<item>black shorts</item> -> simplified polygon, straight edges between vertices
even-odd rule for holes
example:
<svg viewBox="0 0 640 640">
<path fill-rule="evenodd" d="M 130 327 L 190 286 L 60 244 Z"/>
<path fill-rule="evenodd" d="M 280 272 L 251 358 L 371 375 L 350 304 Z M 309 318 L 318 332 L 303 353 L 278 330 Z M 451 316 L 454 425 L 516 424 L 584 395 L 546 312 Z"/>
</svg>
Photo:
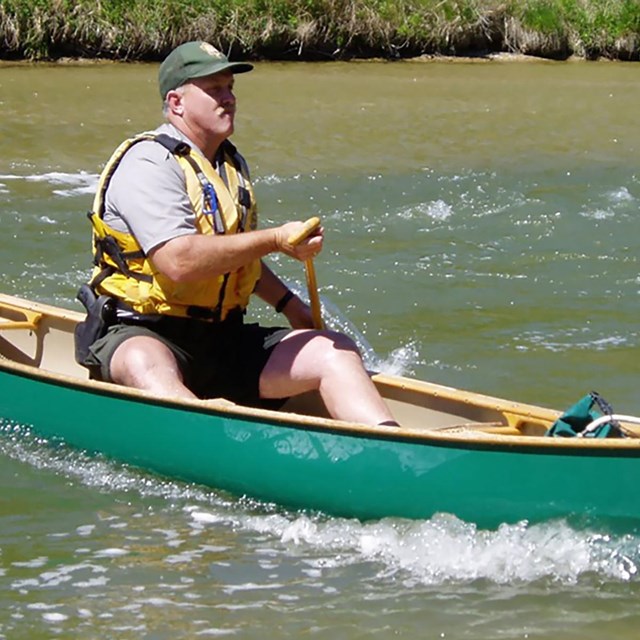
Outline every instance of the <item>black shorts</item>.
<svg viewBox="0 0 640 640">
<path fill-rule="evenodd" d="M 261 400 L 259 396 L 259 377 L 275 346 L 289 333 L 292 329 L 263 327 L 257 324 L 244 324 L 241 317 L 220 323 L 215 323 L 187 318 L 163 317 L 148 321 L 124 321 L 110 327 L 106 335 L 91 346 L 87 363 L 94 377 L 111 382 L 109 369 L 112 356 L 118 347 L 128 338 L 144 335 L 160 340 L 170 349 L 175 356 L 183 376 L 184 383 L 198 398 L 213 398 L 222 397 L 234 402 L 255 407 L 276 408 L 282 405 L 284 400 Z"/>
</svg>

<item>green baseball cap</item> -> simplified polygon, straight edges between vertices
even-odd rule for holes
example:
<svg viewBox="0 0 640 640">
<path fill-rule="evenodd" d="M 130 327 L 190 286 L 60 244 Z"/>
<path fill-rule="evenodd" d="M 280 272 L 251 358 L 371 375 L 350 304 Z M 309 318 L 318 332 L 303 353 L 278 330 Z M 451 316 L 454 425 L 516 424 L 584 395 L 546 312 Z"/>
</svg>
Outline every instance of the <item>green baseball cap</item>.
<svg viewBox="0 0 640 640">
<path fill-rule="evenodd" d="M 230 71 L 234 73 L 243 73 L 253 70 L 253 65 L 242 62 L 230 62 L 226 56 L 212 45 L 201 41 L 191 41 L 183 44 L 174 49 L 161 64 L 159 71 L 159 88 L 163 101 L 169 91 L 175 89 L 191 79 L 210 75 L 224 71 Z"/>
</svg>

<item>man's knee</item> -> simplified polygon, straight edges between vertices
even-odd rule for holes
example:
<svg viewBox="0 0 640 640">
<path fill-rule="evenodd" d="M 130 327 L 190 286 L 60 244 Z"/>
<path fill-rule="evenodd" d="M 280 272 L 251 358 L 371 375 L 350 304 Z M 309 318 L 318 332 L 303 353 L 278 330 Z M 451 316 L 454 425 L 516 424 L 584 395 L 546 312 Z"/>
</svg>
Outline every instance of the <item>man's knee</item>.
<svg viewBox="0 0 640 640">
<path fill-rule="evenodd" d="M 340 351 L 346 351 L 353 352 L 360 355 L 360 351 L 357 345 L 353 339 L 344 333 L 333 331 L 331 333 L 335 348 Z"/>
<path fill-rule="evenodd" d="M 354 340 L 345 334 L 335 331 L 330 331 L 325 333 L 324 338 L 327 342 L 325 343 L 320 351 L 325 362 L 325 366 L 329 366 L 337 368 L 348 366 L 353 366 L 362 362 L 360 351 Z"/>
<path fill-rule="evenodd" d="M 149 387 L 149 377 L 157 375 L 158 370 L 162 370 L 164 376 L 171 375 L 181 378 L 179 368 L 175 357 L 169 348 L 159 340 L 145 336 L 131 337 L 122 343 L 115 351 L 111 360 L 110 368 L 111 378 L 115 383 L 141 388 Z"/>
</svg>

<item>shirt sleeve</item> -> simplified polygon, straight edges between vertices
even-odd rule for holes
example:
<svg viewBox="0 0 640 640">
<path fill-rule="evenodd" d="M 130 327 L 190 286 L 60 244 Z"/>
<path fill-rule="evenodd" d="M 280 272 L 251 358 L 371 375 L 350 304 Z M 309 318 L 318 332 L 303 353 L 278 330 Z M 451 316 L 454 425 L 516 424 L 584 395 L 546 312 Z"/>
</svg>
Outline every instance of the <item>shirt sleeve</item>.
<svg viewBox="0 0 640 640">
<path fill-rule="evenodd" d="M 143 141 L 137 143 L 125 154 L 111 179 L 106 195 L 104 221 L 116 230 L 131 233 L 146 253 L 176 237 L 197 233 L 195 215 L 188 197 L 184 173 L 171 153 L 159 143 L 152 141 Z"/>
</svg>

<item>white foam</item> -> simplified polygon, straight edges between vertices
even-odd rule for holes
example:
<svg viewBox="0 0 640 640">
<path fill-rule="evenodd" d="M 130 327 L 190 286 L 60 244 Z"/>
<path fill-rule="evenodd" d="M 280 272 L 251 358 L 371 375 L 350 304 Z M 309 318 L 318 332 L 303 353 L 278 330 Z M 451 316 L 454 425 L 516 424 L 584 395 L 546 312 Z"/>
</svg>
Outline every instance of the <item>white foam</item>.
<svg viewBox="0 0 640 640">
<path fill-rule="evenodd" d="M 612 191 L 607 194 L 610 200 L 614 202 L 618 202 L 622 203 L 631 202 L 635 200 L 635 198 L 629 191 L 626 187 L 621 187 Z"/>
<path fill-rule="evenodd" d="M 83 525 L 76 528 L 77 533 L 81 536 L 89 536 L 96 529 L 95 525 Z"/>
<path fill-rule="evenodd" d="M 526 332 L 514 339 L 516 343 L 516 349 L 523 352 L 541 349 L 556 353 L 574 350 L 585 351 L 605 351 L 612 348 L 631 344 L 637 337 L 633 334 L 598 337 L 588 340 L 580 339 L 578 330 L 569 330 L 562 332 L 558 332 L 554 335 L 540 332 Z"/>
<path fill-rule="evenodd" d="M 586 218 L 598 220 L 603 220 L 610 219 L 615 217 L 615 212 L 608 209 L 604 209 L 598 208 L 591 211 L 582 211 L 578 214 Z"/>
<path fill-rule="evenodd" d="M 381 573 L 386 575 L 402 573 L 405 578 L 424 584 L 436 584 L 450 580 L 467 582 L 482 578 L 499 583 L 509 583 L 515 580 L 528 582 L 547 577 L 572 584 L 580 575 L 595 571 L 611 579 L 628 580 L 637 573 L 638 549 L 633 558 L 617 549 L 621 541 L 605 536 L 576 531 L 563 522 L 529 525 L 524 522 L 513 525 L 503 525 L 496 531 L 481 530 L 450 515 L 442 514 L 426 521 L 402 521 L 389 519 L 369 524 L 362 524 L 355 521 L 330 520 L 326 522 L 313 522 L 303 517 L 286 525 L 281 533 L 281 541 L 303 547 L 308 545 L 331 553 L 317 561 L 317 566 L 326 567 L 327 563 L 337 566 L 366 560 L 381 562 Z"/>
<path fill-rule="evenodd" d="M 126 549 L 116 548 L 108 548 L 95 552 L 94 555 L 97 558 L 104 558 L 108 557 L 111 558 L 124 556 L 130 553 Z"/>
<path fill-rule="evenodd" d="M 31 568 L 39 568 L 46 565 L 49 559 L 45 556 L 39 556 L 29 561 L 21 562 L 13 562 L 12 566 L 18 567 Z"/>
<path fill-rule="evenodd" d="M 70 197 L 95 192 L 100 175 L 83 171 L 74 173 L 60 172 L 53 171 L 53 172 L 26 174 L 28 175 L 12 174 L 0 174 L 0 179 L 6 182 L 0 185 L 3 191 L 8 192 L 10 191 L 6 183 L 14 181 L 22 181 L 48 184 L 52 186 L 66 186 L 66 189 L 54 189 L 53 194 L 65 197 Z"/>
<path fill-rule="evenodd" d="M 51 613 L 47 613 L 43 614 L 43 619 L 48 622 L 52 622 L 52 623 L 65 621 L 70 617 L 60 613 L 53 612 Z"/>
<path fill-rule="evenodd" d="M 453 214 L 453 206 L 440 199 L 439 200 L 419 203 L 410 207 L 401 209 L 398 213 L 399 217 L 406 219 L 417 219 L 430 218 L 437 221 L 442 221 L 450 218 Z"/>
<path fill-rule="evenodd" d="M 400 376 L 410 373 L 412 365 L 419 364 L 419 352 L 416 343 L 413 341 L 394 350 L 383 360 L 378 360 L 373 368 L 385 374 Z"/>
</svg>

